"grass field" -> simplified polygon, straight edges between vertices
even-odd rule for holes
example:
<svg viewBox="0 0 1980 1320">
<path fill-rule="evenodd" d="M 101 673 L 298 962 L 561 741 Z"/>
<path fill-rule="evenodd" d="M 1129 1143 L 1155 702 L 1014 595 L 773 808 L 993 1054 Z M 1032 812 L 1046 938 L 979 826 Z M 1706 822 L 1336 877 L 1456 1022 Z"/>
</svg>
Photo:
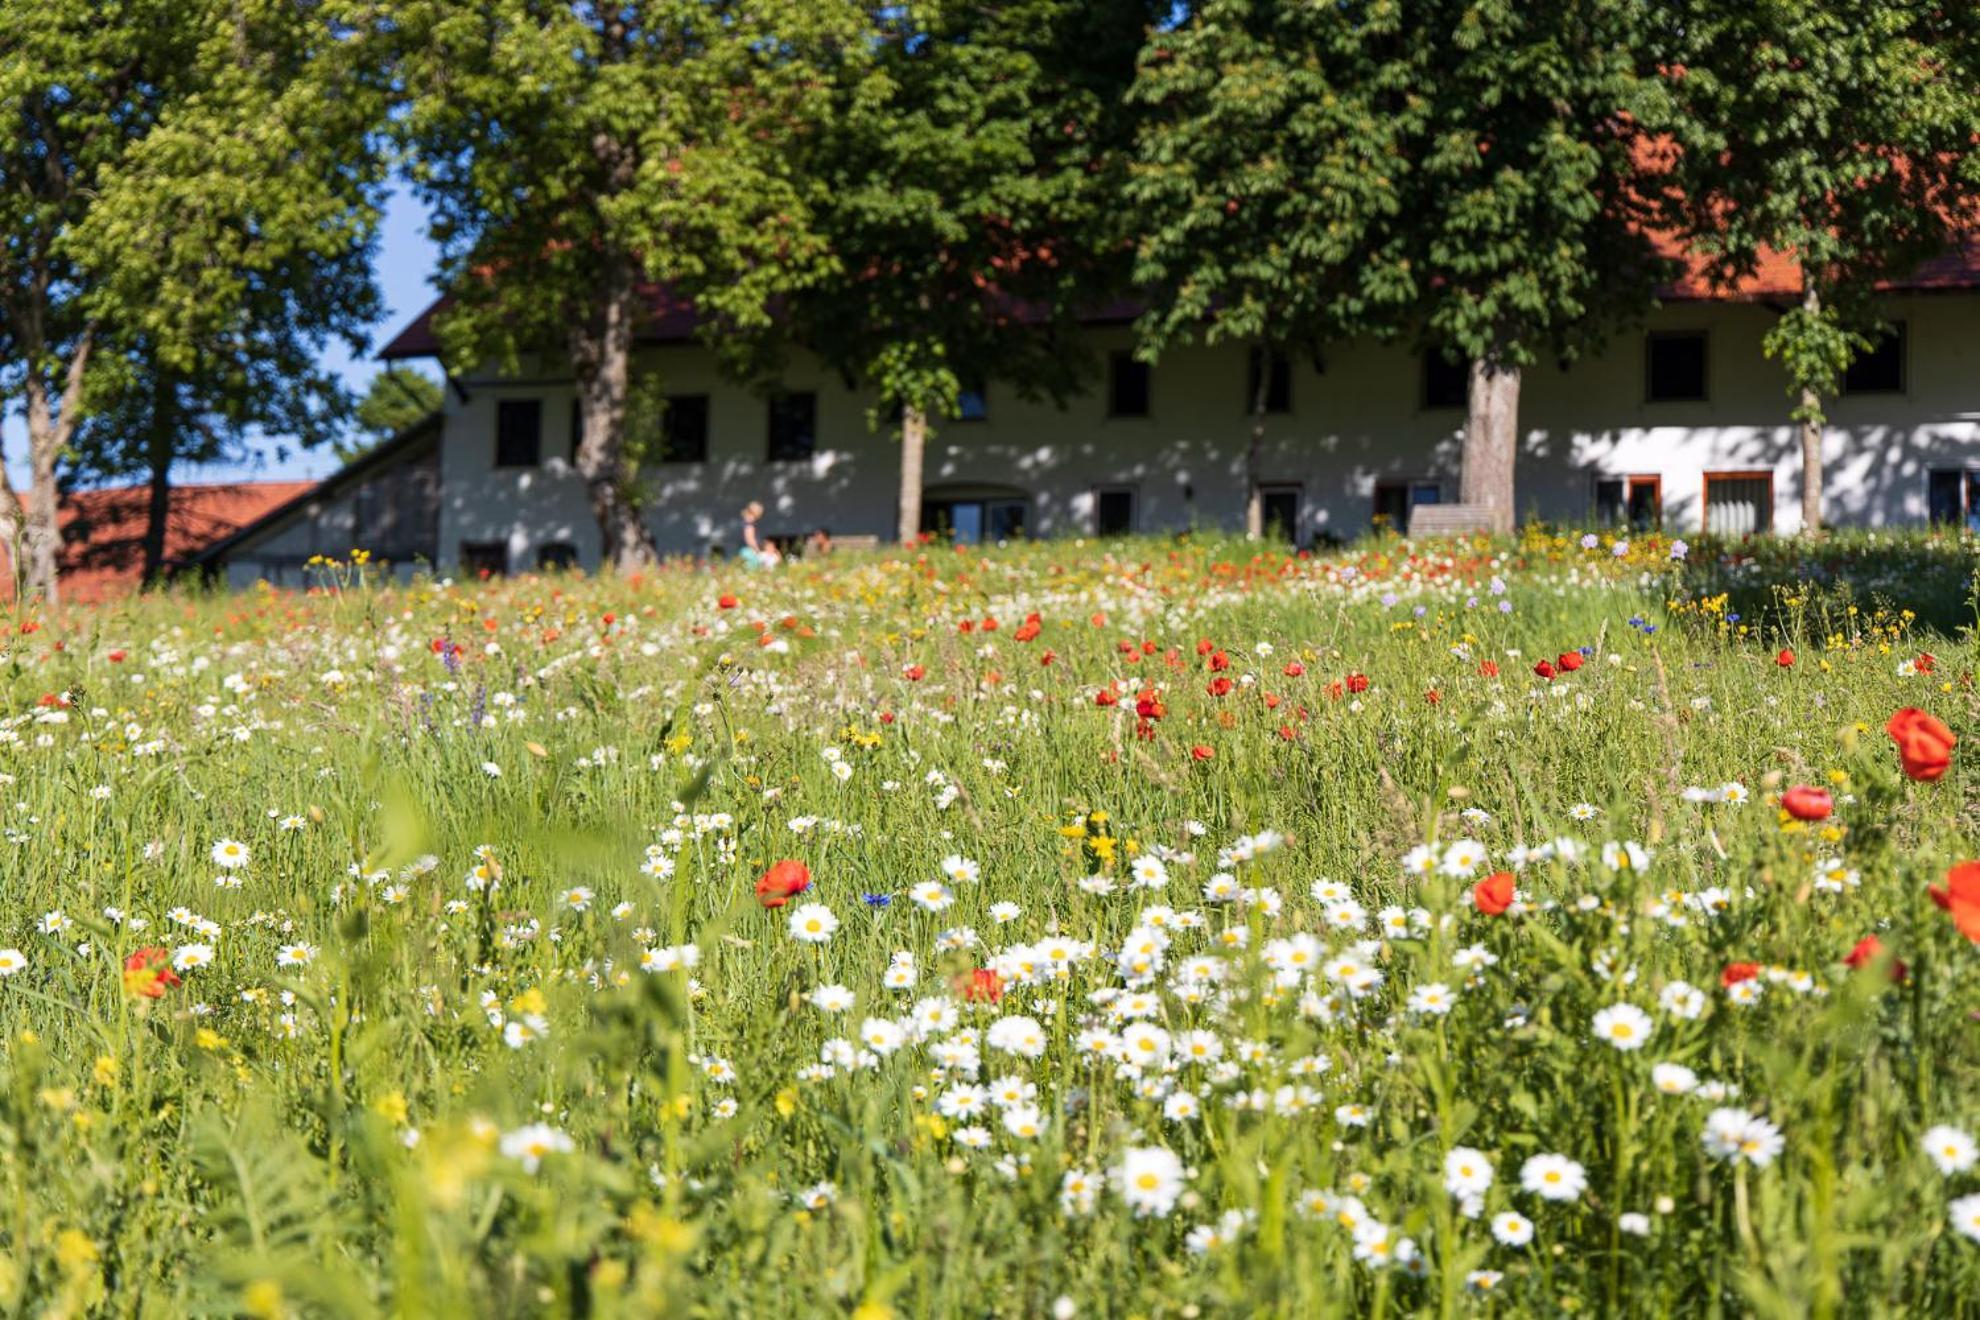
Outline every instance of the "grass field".
<svg viewBox="0 0 1980 1320">
<path fill-rule="evenodd" d="M 671 568 L 643 581 L 554 577 L 381 588 L 344 563 L 310 596 L 174 597 L 14 623 L 0 746 L 6 912 L 0 932 L 0 1301 L 10 1314 L 1152 1316 L 1430 1313 L 1955 1316 L 1980 1309 L 1980 879 L 1975 814 L 1972 543 L 1919 537 L 1736 548 L 1532 534 L 1518 546 L 1373 544 L 1306 559 L 1221 541 L 1145 541 L 840 558 L 764 574 Z"/>
</svg>

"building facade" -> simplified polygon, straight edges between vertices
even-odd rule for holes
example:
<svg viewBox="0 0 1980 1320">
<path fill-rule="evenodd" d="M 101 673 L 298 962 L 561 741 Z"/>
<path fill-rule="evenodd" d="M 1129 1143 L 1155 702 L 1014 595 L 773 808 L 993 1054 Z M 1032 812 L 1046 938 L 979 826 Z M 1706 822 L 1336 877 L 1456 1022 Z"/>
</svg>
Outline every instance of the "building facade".
<svg viewBox="0 0 1980 1320">
<path fill-rule="evenodd" d="M 1761 345 L 1784 301 L 1673 299 L 1597 357 L 1524 373 L 1516 486 L 1521 517 L 1581 525 L 1659 526 L 1673 532 L 1791 532 L 1799 529 L 1800 441 L 1783 372 Z M 965 397 L 962 417 L 937 422 L 924 463 L 924 527 L 967 540 L 1241 527 L 1256 356 L 1237 345 L 1176 350 L 1151 367 L 1135 363 L 1127 324 L 1094 324 L 1085 330 L 1098 368 L 1090 392 L 1063 407 L 1024 400 L 994 383 Z M 869 428 L 870 399 L 800 355 L 773 389 L 730 382 L 676 318 L 672 335 L 647 337 L 636 350 L 633 427 L 647 428 L 648 519 L 664 553 L 734 553 L 744 504 L 763 503 L 762 534 L 794 541 L 822 526 L 834 535 L 895 539 L 899 453 L 891 428 Z M 1356 537 L 1379 523 L 1404 527 L 1414 505 L 1456 500 L 1464 403 L 1464 370 L 1393 345 L 1347 344 L 1273 364 L 1261 483 L 1268 525 L 1300 544 Z M 1876 526 L 1980 519 L 1980 294 L 1961 287 L 1893 291 L 1885 309 L 1896 330 L 1852 369 L 1846 389 L 1827 406 L 1825 521 Z M 578 419 L 570 377 L 550 364 L 509 376 L 487 370 L 452 381 L 428 449 L 409 450 L 431 466 L 432 524 L 421 540 L 437 568 L 518 572 L 554 564 L 596 565 L 600 539 L 573 462 Z M 370 548 L 384 529 L 357 502 L 366 482 L 331 479 L 311 532 L 288 523 L 286 554 Z M 230 580 L 253 580 L 270 560 L 254 534 L 231 547 Z M 386 350 L 389 358 L 431 353 L 430 312 Z"/>
</svg>

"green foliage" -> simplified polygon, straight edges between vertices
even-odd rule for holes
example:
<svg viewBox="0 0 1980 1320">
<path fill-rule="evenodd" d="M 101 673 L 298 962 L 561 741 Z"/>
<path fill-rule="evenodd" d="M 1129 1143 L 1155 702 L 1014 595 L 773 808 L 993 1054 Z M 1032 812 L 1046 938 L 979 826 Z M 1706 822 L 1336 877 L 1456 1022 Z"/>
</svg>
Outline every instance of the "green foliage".
<svg viewBox="0 0 1980 1320">
<path fill-rule="evenodd" d="M 862 15 L 853 0 L 658 0 L 617 8 L 511 0 L 469 7 L 446 0 L 416 0 L 393 8 L 391 39 L 409 101 L 399 123 L 417 192 L 428 202 L 451 305 L 438 326 L 451 370 L 463 374 L 490 362 L 513 370 L 522 359 L 571 365 L 578 381 L 585 440 L 577 458 L 610 552 L 625 566 L 653 559 L 651 537 L 635 513 L 640 495 L 624 443 L 626 389 L 632 345 L 646 310 L 638 285 L 647 281 L 695 308 L 705 340 L 737 371 L 761 364 L 777 301 L 813 283 L 830 268 L 831 256 L 814 222 L 818 183 L 796 169 L 796 147 L 816 131 L 840 68 L 866 59 Z"/>
<path fill-rule="evenodd" d="M 340 2 L 299 7 L 281 0 L 138 1 L 103 9 L 6 3 L 0 13 L 9 41 L 0 68 L 0 236 L 0 404 L 24 400 L 38 504 L 52 510 L 54 468 L 64 460 L 95 476 L 150 469 L 161 483 L 173 460 L 239 457 L 252 434 L 274 430 L 307 445 L 333 433 L 348 402 L 339 383 L 319 366 L 323 345 L 336 336 L 359 348 L 378 307 L 370 269 L 383 162 L 370 137 L 385 117 L 385 71 L 359 58 L 347 24 L 353 7 Z M 52 541 L 36 551 L 36 575 L 52 574 Z M 0 514 L 18 518 L 9 489 Z"/>
<path fill-rule="evenodd" d="M 390 366 L 378 372 L 369 383 L 355 410 L 354 419 L 366 438 L 362 444 L 347 443 L 339 449 L 340 456 L 347 461 L 377 443 L 390 438 L 439 409 L 444 401 L 443 387 L 413 368 Z"/>
<path fill-rule="evenodd" d="M 1150 37 L 1131 96 L 1138 108 L 1138 152 L 1116 223 L 1136 247 L 1135 283 L 1151 296 L 1137 328 L 1142 347 L 1153 355 L 1176 342 L 1242 342 L 1313 348 L 1360 334 L 1392 335 L 1417 298 L 1418 280 L 1390 244 L 1410 181 L 1409 137 L 1421 131 L 1424 106 L 1407 82 L 1400 35 L 1407 6 L 1344 7 L 1237 0 L 1215 0 L 1192 8 L 1188 22 Z"/>
<path fill-rule="evenodd" d="M 845 70 L 827 121 L 810 141 L 803 166 L 820 181 L 818 222 L 832 257 L 827 276 L 792 306 L 798 338 L 877 395 L 876 421 L 899 406 L 936 418 L 953 415 L 960 391 L 997 380 L 1028 397 L 1063 397 L 1077 386 L 1089 365 L 1071 328 L 1098 298 L 1118 295 L 1125 269 L 1112 254 L 1116 192 L 1130 115 L 1122 100 L 1142 34 L 1167 8 L 1154 0 L 1109 0 L 1101 4 L 1046 0 L 992 6 L 942 2 L 873 8 L 874 58 Z"/>
<path fill-rule="evenodd" d="M 1972 145 L 1980 128 L 1980 11 L 1926 0 L 1841 0 L 1831 3 L 1726 6 L 1699 0 L 1668 12 L 1672 63 L 1683 71 L 1669 81 L 1681 110 L 1669 123 L 1681 152 L 1676 178 L 1692 247 L 1710 276 L 1729 283 L 1754 273 L 1770 253 L 1794 259 L 1814 303 L 1784 316 L 1767 337 L 1766 350 L 1785 365 L 1798 419 L 1821 422 L 1821 400 L 1839 392 L 1842 373 L 1882 325 L 1874 300 L 1879 282 L 1909 275 L 1919 263 L 1948 251 L 1973 220 L 1980 170 Z"/>
</svg>

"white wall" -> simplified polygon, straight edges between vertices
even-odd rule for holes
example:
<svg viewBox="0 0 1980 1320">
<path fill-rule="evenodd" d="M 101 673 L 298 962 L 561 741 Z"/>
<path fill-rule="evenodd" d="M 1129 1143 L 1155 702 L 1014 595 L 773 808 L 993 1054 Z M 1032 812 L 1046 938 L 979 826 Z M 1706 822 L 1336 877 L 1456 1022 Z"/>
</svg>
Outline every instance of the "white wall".
<svg viewBox="0 0 1980 1320">
<path fill-rule="evenodd" d="M 1668 530 L 1697 530 L 1704 472 L 1759 469 L 1774 474 L 1775 531 L 1798 528 L 1799 446 L 1781 371 L 1759 349 L 1774 312 L 1751 304 L 1677 304 L 1655 313 L 1649 329 L 1709 332 L 1709 400 L 1696 403 L 1646 403 L 1642 333 L 1621 336 L 1599 359 L 1527 371 L 1520 415 L 1525 434 L 1517 477 L 1521 514 L 1574 523 L 1590 518 L 1594 475 L 1658 474 Z M 1035 535 L 1090 531 L 1094 487 L 1122 483 L 1136 489 L 1138 530 L 1240 525 L 1244 508 L 1243 463 L 1248 431 L 1245 350 L 1235 347 L 1175 351 L 1154 367 L 1150 418 L 1109 419 L 1103 382 L 1065 409 L 1024 402 L 993 382 L 986 421 L 945 423 L 929 446 L 925 484 L 1012 484 L 1031 494 Z M 707 350 L 686 344 L 642 349 L 636 369 L 661 372 L 666 391 L 712 395 L 708 462 L 654 467 L 650 518 L 663 551 L 697 553 L 739 542 L 738 509 L 754 498 L 768 507 L 762 529 L 778 536 L 827 525 L 835 532 L 893 536 L 898 456 L 892 436 L 867 432 L 864 401 L 807 361 L 791 369 L 784 385 L 818 392 L 819 452 L 804 464 L 766 464 L 767 420 L 763 397 L 721 379 Z M 1328 350 L 1322 373 L 1308 359 L 1293 362 L 1293 413 L 1270 418 L 1263 479 L 1302 485 L 1301 540 L 1326 532 L 1348 538 L 1367 529 L 1377 480 L 1442 479 L 1446 500 L 1457 497 L 1459 409 L 1423 410 L 1419 364 L 1404 349 L 1350 343 Z M 1827 438 L 1829 520 L 1878 525 L 1923 520 L 1927 468 L 1980 462 L 1980 298 L 1951 293 L 1892 299 L 1889 313 L 1907 322 L 1907 391 L 1833 401 Z M 513 569 L 531 568 L 543 543 L 571 542 L 587 564 L 597 561 L 598 536 L 581 486 L 569 465 L 570 384 L 547 369 L 523 378 L 465 380 L 466 403 L 450 392 L 443 456 L 440 562 L 451 563 L 463 541 L 506 540 Z M 543 399 L 543 464 L 531 470 L 493 468 L 495 403 L 506 396 Z M 1092 331 L 1097 356 L 1132 343 L 1124 326 Z"/>
</svg>

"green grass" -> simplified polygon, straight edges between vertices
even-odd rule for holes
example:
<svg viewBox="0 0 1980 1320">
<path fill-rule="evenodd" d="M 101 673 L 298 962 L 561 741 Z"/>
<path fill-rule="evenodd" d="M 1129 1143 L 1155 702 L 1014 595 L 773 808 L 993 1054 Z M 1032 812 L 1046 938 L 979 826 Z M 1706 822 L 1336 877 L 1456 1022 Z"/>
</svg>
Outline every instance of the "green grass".
<svg viewBox="0 0 1980 1320">
<path fill-rule="evenodd" d="M 6 676 L 4 931 L 25 965 L 0 980 L 0 1301 L 11 1313 L 793 1315 L 1633 1314 L 1960 1315 L 1980 1296 L 1980 1247 L 1952 1213 L 1980 1172 L 1941 1173 L 1921 1136 L 1980 1124 L 1980 955 L 1926 892 L 1976 847 L 1970 746 L 1936 784 L 1905 779 L 1883 722 L 1920 706 L 1966 737 L 1977 725 L 1964 549 L 1920 537 L 1744 547 L 1597 544 L 1535 532 L 1518 546 L 1368 544 L 1327 559 L 1190 539 L 845 557 L 764 574 L 670 567 L 638 582 L 560 577 L 378 588 L 344 568 L 311 596 L 169 597 L 16 624 Z M 1717 1109 L 1764 1117 L 1784 1139 L 1776 1158 L 1715 1158 L 1702 1138 Z M 1096 1026 L 1148 1061 L 1143 1022 L 1221 1057 L 1130 1068 L 1094 1049 Z M 983 1087 L 1030 1097 L 1026 1124 L 948 1115 L 977 1055 Z M 1111 1172 L 1159 1147 L 1184 1171 L 1137 1215 Z M 212 957 L 150 999 L 126 957 L 199 945 Z M 1581 1165 L 1586 1188 L 1560 1202 L 1521 1189 L 1522 1165 L 1550 1153 Z M 756 879 L 780 858 L 803 860 L 813 885 L 781 911 L 757 903 Z M 1648 1044 L 1625 1052 L 1592 1034 L 1597 1012 L 1622 1003 L 1649 1014 Z M 1462 1146 L 1495 1171 L 1474 1207 L 1444 1190 L 1446 1156 Z M 1484 916 L 1470 891 L 1526 849 L 1514 911 Z M 1803 825 L 1772 804 L 1797 782 L 1833 790 L 1835 818 Z M 1472 840 L 1480 860 L 1464 874 L 1408 875 L 1404 858 Z M 792 938 L 791 911 L 815 900 L 840 923 L 821 945 Z M 993 1046 L 994 1022 L 1032 1018 L 1036 1055 Z M 1871 933 L 1909 974 L 1842 962 Z M 1660 1094 L 1655 1065 L 1690 1068 L 1707 1094 Z M 1139 977 L 1131 954 L 1155 925 L 1169 944 Z M 1662 1006 L 1680 980 L 1703 992 L 1695 1019 Z M 659 951 L 691 945 L 692 969 L 643 971 Z M 1001 971 L 1000 1002 L 963 993 L 983 968 Z M 1586 649 L 1580 669 L 1542 680 L 1533 665 Z M 1267 830 L 1278 844 L 1239 862 L 1219 854 Z M 911 891 L 943 880 L 954 906 L 925 911 Z M 1495 1240 L 1504 1214 L 1532 1225 L 1524 1246 Z M 1604 846 L 1629 842 L 1649 864 L 1612 868 Z M 1733 963 L 1761 965 L 1743 991 L 1720 987 Z M 850 992 L 845 1012 L 813 1006 L 821 985 Z M 976 863 L 977 881 L 944 879 L 947 857 Z M 1735 782 L 1744 804 L 1696 799 Z"/>
</svg>

